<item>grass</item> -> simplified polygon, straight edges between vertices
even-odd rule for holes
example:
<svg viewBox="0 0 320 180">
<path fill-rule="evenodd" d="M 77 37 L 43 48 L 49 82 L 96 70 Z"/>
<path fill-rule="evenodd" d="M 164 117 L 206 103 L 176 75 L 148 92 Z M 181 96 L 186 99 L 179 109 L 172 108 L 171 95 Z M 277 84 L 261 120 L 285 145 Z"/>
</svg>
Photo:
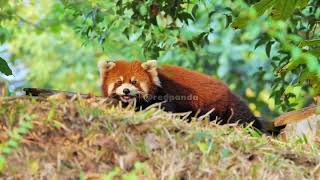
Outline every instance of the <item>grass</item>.
<svg viewBox="0 0 320 180">
<path fill-rule="evenodd" d="M 62 99 L 39 99 L 25 98 L 7 99 L 0 99 L 0 177 L 6 178 L 11 177 L 18 179 L 38 179 L 42 178 L 53 179 L 168 179 L 291 179 L 320 179 L 320 141 L 318 137 L 312 142 L 302 137 L 293 137 L 286 142 L 276 138 L 257 134 L 249 128 L 241 128 L 234 125 L 217 125 L 206 120 L 187 123 L 177 115 L 164 112 L 155 107 L 144 111 L 135 112 L 131 109 L 124 109 L 111 105 L 100 99 L 74 99 L 70 100 Z"/>
</svg>

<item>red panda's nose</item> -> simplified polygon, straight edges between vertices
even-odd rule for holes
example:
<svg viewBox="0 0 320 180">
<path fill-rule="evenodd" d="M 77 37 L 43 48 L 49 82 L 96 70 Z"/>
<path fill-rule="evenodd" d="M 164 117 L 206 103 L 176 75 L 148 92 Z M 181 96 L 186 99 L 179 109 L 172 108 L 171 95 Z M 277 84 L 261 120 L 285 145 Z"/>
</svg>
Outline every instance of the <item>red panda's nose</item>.
<svg viewBox="0 0 320 180">
<path fill-rule="evenodd" d="M 124 94 L 127 95 L 131 92 L 130 91 L 128 88 L 124 88 L 123 91 Z"/>
</svg>

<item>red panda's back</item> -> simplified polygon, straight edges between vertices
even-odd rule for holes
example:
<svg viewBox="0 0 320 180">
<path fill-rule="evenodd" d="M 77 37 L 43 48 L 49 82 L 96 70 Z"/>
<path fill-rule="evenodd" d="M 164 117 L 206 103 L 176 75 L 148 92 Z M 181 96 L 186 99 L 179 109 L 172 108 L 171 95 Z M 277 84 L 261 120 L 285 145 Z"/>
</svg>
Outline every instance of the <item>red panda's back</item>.
<svg viewBox="0 0 320 180">
<path fill-rule="evenodd" d="M 229 97 L 228 97 L 230 92 L 227 86 L 221 81 L 202 73 L 184 68 L 176 66 L 168 65 L 164 65 L 160 67 L 159 72 L 160 81 L 162 82 L 162 88 L 166 90 L 170 94 L 187 95 L 191 94 L 195 96 L 197 100 L 191 101 L 195 108 L 202 108 L 207 107 L 214 103 L 217 107 L 215 108 L 223 108 L 227 106 Z"/>
<path fill-rule="evenodd" d="M 159 68 L 158 72 L 162 87 L 162 91 L 163 91 L 167 94 L 177 96 L 189 96 L 190 94 L 196 99 L 188 100 L 174 100 L 173 102 L 178 110 L 179 111 L 188 111 L 197 112 L 200 108 L 202 115 L 211 110 L 215 109 L 212 115 L 214 119 L 216 115 L 225 120 L 224 123 L 235 122 L 240 120 L 240 123 L 249 123 L 256 120 L 256 117 L 252 114 L 250 110 L 245 103 L 240 100 L 236 95 L 232 93 L 226 85 L 221 81 L 202 73 L 180 67 L 176 66 L 168 65 L 164 65 Z M 260 129 L 259 122 L 255 121 L 254 126 Z"/>
</svg>

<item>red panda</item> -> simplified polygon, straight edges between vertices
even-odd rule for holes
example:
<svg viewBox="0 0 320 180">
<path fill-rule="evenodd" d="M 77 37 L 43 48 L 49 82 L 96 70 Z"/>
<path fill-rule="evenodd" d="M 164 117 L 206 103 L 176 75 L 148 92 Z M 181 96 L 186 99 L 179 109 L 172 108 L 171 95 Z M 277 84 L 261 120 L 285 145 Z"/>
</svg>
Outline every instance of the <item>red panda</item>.
<svg viewBox="0 0 320 180">
<path fill-rule="evenodd" d="M 247 124 L 251 123 L 258 129 L 262 130 L 262 126 L 256 117 L 252 113 L 246 104 L 235 95 L 230 90 L 222 81 L 215 79 L 205 74 L 173 65 L 163 65 L 158 68 L 156 60 L 150 60 L 146 62 L 137 61 L 129 62 L 121 60 L 117 61 L 107 61 L 99 62 L 99 66 L 101 82 L 101 88 L 104 96 L 116 98 L 126 104 L 135 101 L 140 105 L 145 107 L 156 102 L 166 101 L 162 104 L 166 110 L 174 112 L 192 112 L 192 115 L 200 115 L 205 114 L 211 111 L 210 115 L 210 119 L 214 120 L 219 118 L 221 124 L 240 122 L 240 124 Z"/>
</svg>

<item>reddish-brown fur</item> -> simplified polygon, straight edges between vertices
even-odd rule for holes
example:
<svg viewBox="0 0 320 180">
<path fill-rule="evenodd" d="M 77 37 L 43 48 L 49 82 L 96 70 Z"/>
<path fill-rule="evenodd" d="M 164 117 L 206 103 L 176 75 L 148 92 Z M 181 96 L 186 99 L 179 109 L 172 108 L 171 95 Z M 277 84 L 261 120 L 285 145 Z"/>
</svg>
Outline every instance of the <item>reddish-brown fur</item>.
<svg viewBox="0 0 320 180">
<path fill-rule="evenodd" d="M 125 80 L 123 81 L 128 81 L 133 74 L 140 81 L 147 83 L 151 95 L 162 96 L 168 95 L 177 98 L 169 100 L 169 101 L 163 105 L 172 112 L 183 112 L 192 111 L 194 116 L 199 110 L 199 115 L 204 114 L 214 109 L 210 116 L 212 119 L 221 118 L 221 123 L 230 123 L 239 122 L 245 124 L 253 122 L 253 126 L 257 127 L 258 129 L 262 129 L 257 119 L 251 112 L 245 103 L 242 102 L 236 95 L 232 93 L 226 85 L 221 81 L 204 74 L 191 70 L 176 66 L 168 65 L 162 65 L 157 71 L 161 83 L 161 87 L 157 87 L 152 81 L 152 76 L 141 67 L 141 62 L 139 61 L 130 62 L 120 61 L 116 61 L 116 66 L 105 74 L 102 82 L 102 88 L 104 95 L 108 96 L 106 90 L 109 82 L 116 80 L 119 76 L 123 76 Z M 192 100 L 182 99 L 191 95 L 195 98 L 197 98 Z M 150 100 L 149 104 L 156 102 Z"/>
<path fill-rule="evenodd" d="M 211 118 L 214 119 L 218 116 L 218 117 L 222 118 L 222 123 L 233 123 L 237 121 L 241 123 L 249 123 L 258 119 L 254 116 L 251 112 L 245 103 L 242 102 L 236 95 L 232 93 L 226 85 L 221 81 L 213 78 L 205 74 L 183 68 L 181 67 L 169 65 L 164 65 L 158 70 L 159 76 L 162 86 L 161 90 L 167 94 L 181 97 L 191 95 L 196 96 L 197 100 L 180 100 L 174 101 L 174 107 L 178 112 L 182 112 L 191 111 L 195 114 L 200 109 L 200 114 L 204 114 L 210 110 L 214 109 L 213 113 L 211 114 Z M 253 123 L 257 128 L 261 128 L 257 121 Z"/>
</svg>

